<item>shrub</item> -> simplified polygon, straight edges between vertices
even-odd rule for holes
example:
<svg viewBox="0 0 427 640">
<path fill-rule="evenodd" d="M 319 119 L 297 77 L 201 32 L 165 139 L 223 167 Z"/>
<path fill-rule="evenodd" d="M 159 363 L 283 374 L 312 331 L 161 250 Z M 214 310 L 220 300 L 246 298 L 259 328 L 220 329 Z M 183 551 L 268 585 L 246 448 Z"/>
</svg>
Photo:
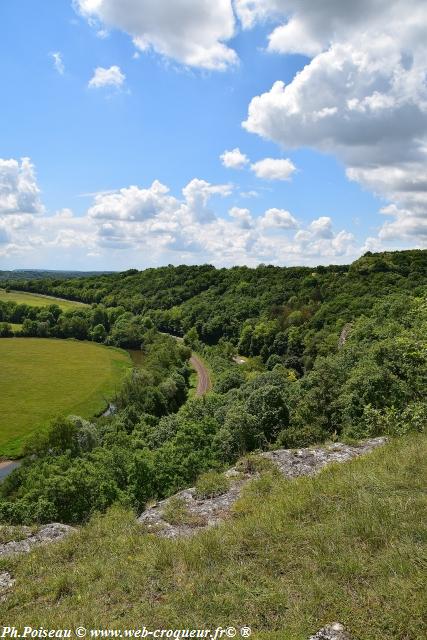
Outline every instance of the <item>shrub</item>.
<svg viewBox="0 0 427 640">
<path fill-rule="evenodd" d="M 304 447 L 324 441 L 327 435 L 321 428 L 316 425 L 308 425 L 300 427 L 290 427 L 281 431 L 278 436 L 276 443 L 280 447 L 289 448 Z"/>
</svg>

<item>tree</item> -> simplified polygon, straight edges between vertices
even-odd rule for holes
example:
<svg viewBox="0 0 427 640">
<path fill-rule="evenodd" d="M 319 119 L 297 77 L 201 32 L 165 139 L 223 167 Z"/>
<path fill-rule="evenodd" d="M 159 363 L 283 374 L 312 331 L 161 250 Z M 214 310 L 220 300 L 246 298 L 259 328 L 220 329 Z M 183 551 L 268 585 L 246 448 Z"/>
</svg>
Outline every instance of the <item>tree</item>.
<svg viewBox="0 0 427 640">
<path fill-rule="evenodd" d="M 193 326 L 184 336 L 184 344 L 190 347 L 194 350 L 196 350 L 201 347 L 200 346 L 199 336 L 196 327 Z"/>
<path fill-rule="evenodd" d="M 288 426 L 289 422 L 289 412 L 284 394 L 279 387 L 271 385 L 266 385 L 254 390 L 249 397 L 246 403 L 246 411 L 250 414 L 257 420 L 259 430 L 262 431 L 267 442 L 272 442 L 279 432 Z"/>
<path fill-rule="evenodd" d="M 100 343 L 104 342 L 107 336 L 107 332 L 103 324 L 98 324 L 91 330 L 90 335 L 92 340 Z"/>
</svg>

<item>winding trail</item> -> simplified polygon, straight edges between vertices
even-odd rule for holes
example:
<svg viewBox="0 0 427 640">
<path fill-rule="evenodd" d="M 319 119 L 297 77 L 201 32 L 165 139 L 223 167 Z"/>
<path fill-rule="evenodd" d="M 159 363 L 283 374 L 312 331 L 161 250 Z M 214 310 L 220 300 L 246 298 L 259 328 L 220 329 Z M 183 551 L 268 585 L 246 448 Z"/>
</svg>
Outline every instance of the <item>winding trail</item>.
<svg viewBox="0 0 427 640">
<path fill-rule="evenodd" d="M 195 369 L 198 377 L 198 381 L 195 393 L 195 395 L 200 397 L 204 395 L 211 390 L 212 386 L 210 375 L 208 370 L 201 359 L 193 351 L 190 361 L 191 366 Z"/>
</svg>

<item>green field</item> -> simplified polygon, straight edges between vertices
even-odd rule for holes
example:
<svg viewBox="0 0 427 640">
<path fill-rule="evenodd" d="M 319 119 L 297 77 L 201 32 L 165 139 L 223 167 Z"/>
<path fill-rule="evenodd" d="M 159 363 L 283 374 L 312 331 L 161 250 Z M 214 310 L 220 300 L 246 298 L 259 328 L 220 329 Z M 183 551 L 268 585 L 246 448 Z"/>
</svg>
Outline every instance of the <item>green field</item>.
<svg viewBox="0 0 427 640">
<path fill-rule="evenodd" d="M 44 426 L 53 418 L 61 415 L 76 414 L 86 417 L 90 417 L 101 411 L 106 405 L 106 399 L 113 395 L 125 372 L 131 365 L 130 357 L 126 352 L 93 343 L 68 340 L 25 338 L 27 339 L 5 338 L 0 341 L 0 389 L 0 456 L 10 457 L 20 455 L 26 437 L 35 430 Z"/>
<path fill-rule="evenodd" d="M 41 307 L 48 306 L 54 304 L 58 305 L 61 309 L 65 311 L 70 309 L 74 309 L 79 306 L 87 306 L 82 303 L 73 301 L 64 300 L 47 296 L 18 291 L 14 291 L 6 292 L 6 290 L 0 288 L 0 302 L 4 302 L 11 301 L 20 304 L 24 304 Z"/>
</svg>

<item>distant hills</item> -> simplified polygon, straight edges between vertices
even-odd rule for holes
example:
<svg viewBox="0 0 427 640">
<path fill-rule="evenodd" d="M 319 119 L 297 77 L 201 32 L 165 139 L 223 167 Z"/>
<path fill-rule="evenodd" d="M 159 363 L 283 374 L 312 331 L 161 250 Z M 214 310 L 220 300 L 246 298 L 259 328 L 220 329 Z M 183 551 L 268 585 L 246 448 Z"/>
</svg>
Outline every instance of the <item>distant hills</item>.
<svg viewBox="0 0 427 640">
<path fill-rule="evenodd" d="M 0 281 L 11 280 L 31 280 L 48 278 L 59 279 L 67 279 L 100 275 L 112 274 L 114 272 L 108 271 L 73 271 L 51 270 L 25 269 L 15 269 L 17 270 L 0 271 Z"/>
</svg>

